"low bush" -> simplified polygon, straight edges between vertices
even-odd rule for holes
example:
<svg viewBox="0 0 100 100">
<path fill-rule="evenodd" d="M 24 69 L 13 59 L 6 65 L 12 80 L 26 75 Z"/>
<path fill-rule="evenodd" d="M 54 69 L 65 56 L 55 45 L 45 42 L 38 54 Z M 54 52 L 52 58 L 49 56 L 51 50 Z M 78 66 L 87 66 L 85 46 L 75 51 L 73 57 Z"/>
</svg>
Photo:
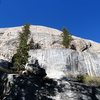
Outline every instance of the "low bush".
<svg viewBox="0 0 100 100">
<path fill-rule="evenodd" d="M 34 43 L 33 39 L 32 38 L 29 44 L 29 49 L 34 49 L 32 50 L 37 49 L 41 49 L 41 45 L 40 47 L 39 43 Z"/>
</svg>

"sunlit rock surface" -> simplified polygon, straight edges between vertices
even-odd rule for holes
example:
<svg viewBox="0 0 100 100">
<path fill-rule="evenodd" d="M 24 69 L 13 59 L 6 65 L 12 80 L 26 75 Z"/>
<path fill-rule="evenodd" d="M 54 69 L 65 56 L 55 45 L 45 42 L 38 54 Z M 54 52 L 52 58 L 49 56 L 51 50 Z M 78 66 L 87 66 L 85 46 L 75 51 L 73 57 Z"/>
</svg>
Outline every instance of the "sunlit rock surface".
<svg viewBox="0 0 100 100">
<path fill-rule="evenodd" d="M 70 45 L 69 49 L 64 48 L 62 44 L 62 32 L 58 30 L 51 28 L 46 27 L 42 26 L 32 25 L 30 27 L 30 31 L 31 33 L 29 37 L 28 44 L 32 38 L 33 39 L 35 44 L 39 44 L 41 48 L 33 50 L 33 49 L 29 50 L 29 56 L 28 60 L 29 60 L 28 64 L 34 64 L 35 61 L 38 61 L 38 64 L 40 67 L 45 69 L 45 77 L 49 79 L 44 81 L 44 78 L 36 77 L 34 75 L 30 74 L 25 76 L 21 75 L 5 74 L 7 75 L 0 73 L 0 75 L 1 79 L 6 79 L 5 83 L 3 83 L 0 79 L 0 98 L 2 93 L 6 97 L 0 100 L 15 100 L 15 98 L 17 98 L 16 100 L 34 100 L 30 97 L 37 99 L 38 100 L 91 100 L 100 100 L 100 91 L 99 87 L 90 87 L 83 84 L 79 84 L 79 83 L 73 81 L 73 80 L 69 81 L 72 76 L 76 77 L 76 76 L 81 74 L 83 75 L 87 74 L 91 76 L 100 76 L 100 44 L 90 40 L 84 39 L 74 36 L 73 35 L 73 40 Z M 6 66 L 7 62 L 3 62 L 2 64 L 2 60 L 10 62 L 13 56 L 16 52 L 19 43 L 18 38 L 19 40 L 19 35 L 22 30 L 22 25 L 21 27 L 5 28 L 1 28 L 0 31 L 0 66 L 4 63 L 4 67 Z M 40 69 L 38 72 L 38 67 L 34 68 L 31 67 L 33 66 L 25 66 L 26 70 L 23 73 L 27 70 L 29 71 L 29 67 L 32 71 L 33 69 L 35 70 L 31 72 L 38 74 L 39 71 L 40 73 Z M 42 74 L 38 75 L 42 77 Z M 43 83 L 42 85 L 39 83 Z"/>
<path fill-rule="evenodd" d="M 73 76 L 83 74 L 81 75 L 86 74 L 87 74 L 91 76 L 100 76 L 100 55 L 99 53 L 83 52 L 77 52 L 73 50 L 67 49 L 48 49 L 44 50 L 30 50 L 29 55 L 30 55 L 29 62 L 32 62 L 33 59 L 38 59 L 40 65 L 44 67 L 46 70 L 48 77 L 52 78 L 56 78 L 58 79 L 68 75 L 72 75 Z"/>
</svg>

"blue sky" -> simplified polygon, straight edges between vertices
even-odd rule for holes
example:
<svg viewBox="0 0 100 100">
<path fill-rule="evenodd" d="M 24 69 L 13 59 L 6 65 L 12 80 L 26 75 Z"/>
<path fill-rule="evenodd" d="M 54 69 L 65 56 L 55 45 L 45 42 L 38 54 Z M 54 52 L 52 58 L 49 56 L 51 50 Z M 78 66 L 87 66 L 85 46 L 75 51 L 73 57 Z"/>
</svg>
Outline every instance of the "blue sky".
<svg viewBox="0 0 100 100">
<path fill-rule="evenodd" d="M 9 27 L 23 25 L 24 23 L 28 23 L 36 25 L 43 25 L 59 29 L 61 30 L 63 26 L 64 27 L 65 27 L 74 35 L 89 39 L 99 42 L 100 42 L 100 0 L 0 0 L 0 27 Z"/>
</svg>

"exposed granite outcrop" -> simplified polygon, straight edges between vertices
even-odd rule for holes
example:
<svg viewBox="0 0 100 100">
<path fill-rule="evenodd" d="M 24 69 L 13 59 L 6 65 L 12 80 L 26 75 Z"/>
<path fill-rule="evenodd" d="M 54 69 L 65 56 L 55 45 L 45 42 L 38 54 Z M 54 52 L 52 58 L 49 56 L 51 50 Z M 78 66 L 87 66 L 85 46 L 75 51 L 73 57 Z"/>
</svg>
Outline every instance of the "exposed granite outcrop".
<svg viewBox="0 0 100 100">
<path fill-rule="evenodd" d="M 73 82 L 73 80 L 69 81 L 70 77 L 74 76 L 75 77 L 78 75 L 82 74 L 83 75 L 88 74 L 88 75 L 97 77 L 98 75 L 100 78 L 100 44 L 90 40 L 88 40 L 73 36 L 73 40 L 70 45 L 69 49 L 64 48 L 62 44 L 62 32 L 58 30 L 42 26 L 37 26 L 31 25 L 30 28 L 31 33 L 29 38 L 28 43 L 33 39 L 34 41 L 34 45 L 38 44 L 41 48 L 33 50 L 31 49 L 29 52 L 29 57 L 28 61 L 29 64 L 25 66 L 26 70 L 21 73 L 17 74 L 7 74 L 1 73 L 0 75 L 1 79 L 6 80 L 4 81 L 0 80 L 0 94 L 4 94 L 0 96 L 1 96 L 1 100 L 33 100 L 33 99 L 30 98 L 34 98 L 34 100 L 50 100 L 54 99 L 55 100 L 100 100 L 100 89 L 99 87 L 87 86 L 85 84 L 81 84 L 77 82 Z M 19 43 L 18 39 L 19 35 L 22 30 L 22 26 L 20 27 L 8 28 L 0 29 L 0 58 L 1 59 L 0 65 L 1 65 L 6 68 L 7 61 L 8 61 L 8 65 L 12 58 L 15 53 Z M 45 80 L 45 76 L 49 78 Z M 31 66 L 33 63 L 34 67 Z M 6 62 L 2 62 L 2 61 L 6 61 Z M 38 63 L 34 62 L 38 61 Z M 10 84 L 8 83 L 11 82 Z"/>
<path fill-rule="evenodd" d="M 46 77 L 46 73 L 44 69 L 40 67 L 40 66 L 37 62 L 37 60 L 35 60 L 35 62 L 36 63 L 27 65 L 29 67 L 33 68 L 33 71 L 26 70 L 27 73 L 17 74 L 3 74 L 0 77 L 0 100 L 100 100 L 100 87 L 90 86 L 88 86 L 84 84 L 80 83 L 76 81 L 68 80 L 69 78 L 64 77 L 60 79 L 54 79 L 48 78 Z"/>
</svg>

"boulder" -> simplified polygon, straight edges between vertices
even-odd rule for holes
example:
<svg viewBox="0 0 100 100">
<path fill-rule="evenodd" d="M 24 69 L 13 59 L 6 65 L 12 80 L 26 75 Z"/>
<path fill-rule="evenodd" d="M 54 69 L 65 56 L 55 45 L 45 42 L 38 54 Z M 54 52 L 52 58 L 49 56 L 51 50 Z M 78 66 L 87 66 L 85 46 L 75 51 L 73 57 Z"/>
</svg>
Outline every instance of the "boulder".
<svg viewBox="0 0 100 100">
<path fill-rule="evenodd" d="M 79 52 L 82 52 L 89 49 L 92 45 L 91 42 L 86 41 L 81 39 L 75 39 L 77 40 L 72 40 L 70 44 L 70 48 Z"/>
</svg>

